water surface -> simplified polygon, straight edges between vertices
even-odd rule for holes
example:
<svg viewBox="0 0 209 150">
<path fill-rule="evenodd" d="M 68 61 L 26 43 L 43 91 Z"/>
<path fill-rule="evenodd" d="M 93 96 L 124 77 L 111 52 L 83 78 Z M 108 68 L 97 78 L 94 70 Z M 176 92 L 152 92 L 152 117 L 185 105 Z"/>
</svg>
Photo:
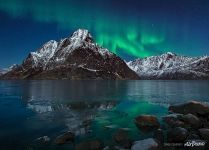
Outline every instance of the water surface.
<svg viewBox="0 0 209 150">
<path fill-rule="evenodd" d="M 123 129 L 128 130 L 129 136 L 133 139 L 137 140 L 152 136 L 151 134 L 146 134 L 139 131 L 135 126 L 133 120 L 137 115 L 144 114 L 155 114 L 161 121 L 161 116 L 167 114 L 167 107 L 171 104 L 182 103 L 191 100 L 198 100 L 209 103 L 209 81 L 143 81 L 70 81 L 66 80 L 56 81 L 26 81 L 0 81 L 0 118 L 1 122 L 0 127 L 0 148 L 5 149 L 73 149 L 73 144 L 69 144 L 58 146 L 54 144 L 54 139 L 59 135 L 67 131 L 73 131 L 76 135 L 76 143 L 90 139 L 100 138 L 106 145 L 115 145 L 112 139 L 112 135 L 119 129 Z M 43 136 L 47 136 L 51 139 L 49 143 L 45 144 L 37 144 L 36 139 Z M 84 122 L 91 120 L 87 128 Z"/>
</svg>

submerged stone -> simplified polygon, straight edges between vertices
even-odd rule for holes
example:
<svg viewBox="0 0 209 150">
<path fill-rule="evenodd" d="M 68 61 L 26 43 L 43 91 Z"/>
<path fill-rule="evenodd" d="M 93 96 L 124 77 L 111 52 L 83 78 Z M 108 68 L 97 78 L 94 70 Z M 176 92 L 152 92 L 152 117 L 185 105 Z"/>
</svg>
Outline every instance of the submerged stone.
<svg viewBox="0 0 209 150">
<path fill-rule="evenodd" d="M 67 132 L 59 136 L 55 139 L 55 143 L 57 144 L 61 144 L 72 143 L 74 142 L 75 134 L 69 131 L 70 132 Z"/>
<path fill-rule="evenodd" d="M 42 136 L 44 137 L 40 137 L 36 139 L 37 141 L 42 143 L 46 143 L 50 141 L 50 138 L 47 136 Z"/>
<path fill-rule="evenodd" d="M 95 140 L 85 141 L 80 143 L 75 146 L 75 150 L 102 150 L 104 146 L 103 147 L 103 142 L 98 139 L 93 139 Z"/>
<path fill-rule="evenodd" d="M 135 123 L 138 128 L 143 131 L 151 131 L 155 129 L 158 129 L 160 126 L 160 124 L 157 118 L 158 117 L 156 117 L 152 115 L 141 115 L 135 118 Z"/>
<path fill-rule="evenodd" d="M 131 150 L 158 150 L 158 143 L 152 138 L 147 138 L 149 139 L 139 140 L 141 141 L 136 141 L 131 148 Z"/>
<path fill-rule="evenodd" d="M 128 136 L 128 132 L 123 130 L 119 129 L 113 136 L 114 141 L 118 144 L 124 148 L 130 148 L 132 143 Z"/>
</svg>

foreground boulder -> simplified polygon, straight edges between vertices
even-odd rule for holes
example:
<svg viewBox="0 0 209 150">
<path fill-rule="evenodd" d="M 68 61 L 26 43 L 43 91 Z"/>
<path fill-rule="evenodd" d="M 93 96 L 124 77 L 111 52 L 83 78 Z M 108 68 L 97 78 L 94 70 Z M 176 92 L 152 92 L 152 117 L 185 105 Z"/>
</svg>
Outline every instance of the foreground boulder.
<svg viewBox="0 0 209 150">
<path fill-rule="evenodd" d="M 200 136 L 205 140 L 209 141 L 209 129 L 205 128 L 200 128 L 202 129 L 199 129 Z"/>
<path fill-rule="evenodd" d="M 80 143 L 75 146 L 75 150 L 102 150 L 104 148 L 103 143 L 103 142 L 98 139 L 93 139 L 95 140 L 85 141 Z"/>
<path fill-rule="evenodd" d="M 187 114 L 191 113 L 189 114 L 200 115 L 208 115 L 209 113 L 209 107 L 205 104 L 203 104 L 199 102 L 195 101 L 193 101 L 186 103 L 177 105 L 173 105 L 169 107 L 169 111 L 175 113 Z"/>
<path fill-rule="evenodd" d="M 151 115 L 141 115 L 135 118 L 135 123 L 138 128 L 143 131 L 151 131 L 155 129 L 158 129 L 160 126 L 160 124 L 158 120 L 155 116 Z"/>
<path fill-rule="evenodd" d="M 132 143 L 128 136 L 128 132 L 124 130 L 121 129 L 117 131 L 113 136 L 114 141 L 122 147 L 125 148 L 130 148 L 132 144 Z"/>
<path fill-rule="evenodd" d="M 140 141 L 136 141 L 131 148 L 131 150 L 157 150 L 158 148 L 158 143 L 152 138 L 147 138 L 149 139 L 145 139 Z"/>
<path fill-rule="evenodd" d="M 61 144 L 72 143 L 74 142 L 75 137 L 74 133 L 70 132 L 67 132 L 59 136 L 55 139 L 55 143 L 57 144 Z"/>
<path fill-rule="evenodd" d="M 196 116 L 192 114 L 188 114 L 184 115 L 180 114 L 170 114 L 165 116 L 164 115 L 163 119 L 166 123 L 167 124 L 171 127 L 179 127 L 190 128 L 194 128 L 196 129 L 200 127 L 202 123 L 201 123 L 200 119 Z"/>
<path fill-rule="evenodd" d="M 200 119 L 194 115 L 192 114 L 185 114 L 187 115 L 183 115 L 181 119 L 184 121 L 187 126 L 194 128 L 199 128 L 201 125 Z"/>
<path fill-rule="evenodd" d="M 153 138 L 162 146 L 163 142 L 164 144 L 164 139 L 163 130 L 162 129 L 158 129 L 155 131 L 154 132 Z"/>
<path fill-rule="evenodd" d="M 168 115 L 167 115 L 163 117 L 163 121 L 167 123 L 166 124 L 170 126 L 171 127 L 184 127 L 185 126 L 184 122 L 179 120 L 179 118 L 183 115 L 179 114 L 170 114 Z"/>
<path fill-rule="evenodd" d="M 185 128 L 179 127 L 175 127 L 177 128 L 170 129 L 167 134 L 168 141 L 171 142 L 184 142 L 187 138 L 189 134 L 189 133 Z"/>
</svg>

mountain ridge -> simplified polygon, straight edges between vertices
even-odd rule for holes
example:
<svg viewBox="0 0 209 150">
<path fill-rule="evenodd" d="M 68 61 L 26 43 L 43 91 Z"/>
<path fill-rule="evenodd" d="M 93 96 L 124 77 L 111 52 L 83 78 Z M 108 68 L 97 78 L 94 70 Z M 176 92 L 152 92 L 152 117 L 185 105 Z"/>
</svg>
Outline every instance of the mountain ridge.
<svg viewBox="0 0 209 150">
<path fill-rule="evenodd" d="M 127 62 L 127 65 L 134 71 L 143 79 L 182 79 L 209 79 L 209 57 L 207 56 L 199 57 L 195 57 L 181 56 L 171 52 L 168 52 L 161 55 L 148 57 L 144 58 L 140 58 L 132 61 Z"/>
<path fill-rule="evenodd" d="M 102 47 L 95 43 L 89 31 L 84 29 L 79 29 L 70 36 L 59 41 L 51 40 L 47 42 L 35 52 L 30 52 L 21 65 L 16 65 L 8 69 L 0 70 L 0 79 L 69 79 L 73 80 L 88 79 L 111 79 L 115 80 L 126 79 L 132 79 L 136 80 L 139 79 L 170 80 L 209 79 L 209 56 L 197 57 L 182 56 L 171 52 L 167 52 L 161 55 L 147 57 L 145 58 L 139 58 L 132 61 L 126 62 L 118 56 L 107 49 Z"/>
</svg>

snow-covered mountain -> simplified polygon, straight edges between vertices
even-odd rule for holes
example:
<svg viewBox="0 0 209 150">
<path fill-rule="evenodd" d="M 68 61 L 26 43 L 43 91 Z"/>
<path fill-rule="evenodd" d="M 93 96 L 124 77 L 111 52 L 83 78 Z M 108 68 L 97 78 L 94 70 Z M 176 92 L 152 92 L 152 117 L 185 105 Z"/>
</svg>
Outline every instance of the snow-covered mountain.
<svg viewBox="0 0 209 150">
<path fill-rule="evenodd" d="M 128 67 L 124 61 L 119 57 L 112 53 L 106 49 L 101 47 L 95 43 L 91 35 L 87 30 L 83 29 L 79 29 L 72 34 L 72 36 L 63 39 L 58 42 L 53 40 L 51 40 L 43 45 L 41 48 L 34 52 L 31 52 L 28 56 L 19 67 L 16 68 L 3 75 L 2 79 L 139 79 L 138 75 Z"/>
<path fill-rule="evenodd" d="M 4 69 L 0 69 L 0 75 L 2 75 L 8 72 L 7 69 L 8 68 L 2 68 Z"/>
<path fill-rule="evenodd" d="M 0 75 L 6 74 L 8 72 L 18 67 L 18 65 L 14 64 L 8 68 L 6 68 L 0 69 Z"/>
<path fill-rule="evenodd" d="M 209 57 L 206 56 L 202 57 L 194 57 L 180 56 L 170 52 L 165 53 L 159 56 L 154 56 L 141 59 L 137 59 L 133 61 L 128 62 L 127 65 L 141 77 L 139 78 L 146 79 L 209 79 Z"/>
</svg>

